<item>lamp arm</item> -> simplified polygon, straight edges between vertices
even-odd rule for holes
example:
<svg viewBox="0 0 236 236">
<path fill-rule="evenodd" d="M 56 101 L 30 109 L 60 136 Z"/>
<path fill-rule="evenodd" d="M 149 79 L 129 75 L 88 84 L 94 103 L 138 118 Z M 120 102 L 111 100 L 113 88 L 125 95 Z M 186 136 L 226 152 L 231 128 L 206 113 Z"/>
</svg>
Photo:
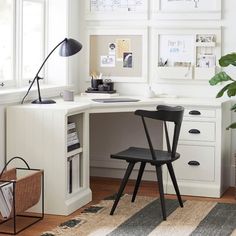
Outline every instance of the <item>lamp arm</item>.
<svg viewBox="0 0 236 236">
<path fill-rule="evenodd" d="M 21 104 L 23 104 L 25 99 L 28 95 L 36 79 L 37 79 L 37 84 L 39 99 L 41 101 L 40 91 L 39 87 L 39 83 L 38 80 L 40 79 L 39 76 L 38 76 L 43 67 L 48 59 L 51 55 L 63 42 L 67 41 L 67 38 L 66 38 L 63 40 L 54 47 L 54 48 L 48 55 L 43 62 L 35 76 L 28 89 L 27 92 L 23 98 L 21 102 Z"/>
</svg>

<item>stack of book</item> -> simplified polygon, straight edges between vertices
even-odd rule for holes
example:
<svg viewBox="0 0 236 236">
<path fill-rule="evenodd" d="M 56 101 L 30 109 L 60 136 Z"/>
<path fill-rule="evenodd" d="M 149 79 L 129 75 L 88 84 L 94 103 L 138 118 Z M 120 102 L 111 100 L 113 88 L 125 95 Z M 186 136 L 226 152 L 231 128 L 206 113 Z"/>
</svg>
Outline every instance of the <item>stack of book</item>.
<svg viewBox="0 0 236 236">
<path fill-rule="evenodd" d="M 2 183 L 0 186 L 0 211 L 3 218 L 8 218 L 10 216 L 12 208 L 13 200 L 13 183 Z"/>
<path fill-rule="evenodd" d="M 78 148 L 80 148 L 80 144 L 78 134 L 76 130 L 76 125 L 73 121 L 72 123 L 68 123 L 67 128 L 67 151 L 69 152 Z"/>
</svg>

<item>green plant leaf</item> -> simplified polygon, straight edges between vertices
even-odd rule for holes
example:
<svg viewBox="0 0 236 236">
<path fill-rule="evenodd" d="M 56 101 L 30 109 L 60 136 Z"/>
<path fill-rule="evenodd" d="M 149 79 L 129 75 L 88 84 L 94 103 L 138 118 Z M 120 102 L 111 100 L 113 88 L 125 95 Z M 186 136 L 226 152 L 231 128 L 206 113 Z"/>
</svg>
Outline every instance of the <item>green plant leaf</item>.
<svg viewBox="0 0 236 236">
<path fill-rule="evenodd" d="M 228 87 L 231 85 L 229 84 L 227 85 L 219 91 L 216 97 L 217 98 L 219 98 L 223 96 L 224 92 L 228 90 Z"/>
<path fill-rule="evenodd" d="M 231 125 L 226 128 L 227 130 L 232 129 L 236 129 L 236 123 L 232 123 Z"/>
<path fill-rule="evenodd" d="M 212 78 L 211 78 L 209 82 L 212 86 L 217 84 L 221 82 L 228 81 L 233 81 L 231 77 L 224 72 L 221 72 L 217 74 Z"/>
<path fill-rule="evenodd" d="M 236 66 L 236 53 L 230 53 L 232 54 L 228 54 L 226 55 L 221 57 L 219 61 L 220 66 L 222 67 L 226 67 L 230 65 L 232 65 Z"/>
<path fill-rule="evenodd" d="M 232 82 L 234 83 L 229 84 L 227 93 L 229 97 L 235 96 L 236 94 L 236 82 Z"/>
<path fill-rule="evenodd" d="M 236 104 L 234 104 L 231 109 L 231 111 L 235 111 L 236 113 Z"/>
</svg>

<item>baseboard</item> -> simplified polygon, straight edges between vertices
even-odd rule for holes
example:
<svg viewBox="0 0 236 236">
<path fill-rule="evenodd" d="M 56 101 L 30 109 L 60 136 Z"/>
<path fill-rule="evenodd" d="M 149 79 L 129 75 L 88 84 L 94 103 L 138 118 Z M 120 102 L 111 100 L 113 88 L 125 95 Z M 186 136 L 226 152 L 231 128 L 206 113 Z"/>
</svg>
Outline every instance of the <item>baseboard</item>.
<svg viewBox="0 0 236 236">
<path fill-rule="evenodd" d="M 117 178 L 122 179 L 124 175 L 125 171 L 125 169 L 108 168 L 96 167 L 90 167 L 90 176 L 104 177 L 111 178 Z M 144 172 L 142 180 L 151 181 L 156 181 L 156 172 L 151 170 Z M 136 170 L 134 169 L 131 174 L 130 179 L 136 179 L 138 174 L 138 170 L 136 168 Z"/>
</svg>

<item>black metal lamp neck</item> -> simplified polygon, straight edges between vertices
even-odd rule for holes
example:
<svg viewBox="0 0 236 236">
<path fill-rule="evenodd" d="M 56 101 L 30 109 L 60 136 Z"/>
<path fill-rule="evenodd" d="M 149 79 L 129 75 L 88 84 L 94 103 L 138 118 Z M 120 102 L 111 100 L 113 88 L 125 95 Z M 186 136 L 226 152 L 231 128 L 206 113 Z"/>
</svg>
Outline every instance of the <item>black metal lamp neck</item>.
<svg viewBox="0 0 236 236">
<path fill-rule="evenodd" d="M 40 67 L 35 77 L 37 77 L 39 74 L 44 65 L 53 52 L 64 42 L 68 40 L 67 39 L 66 37 L 64 40 L 57 44 L 54 48 L 48 55 L 45 59 L 41 66 Z"/>
<path fill-rule="evenodd" d="M 43 62 L 38 71 L 36 74 L 36 75 L 31 83 L 31 84 L 26 94 L 22 100 L 21 104 L 23 104 L 25 99 L 29 93 L 29 92 L 33 85 L 36 79 L 37 81 L 37 86 L 38 94 L 38 98 L 39 102 L 43 102 L 42 101 L 40 90 L 39 80 L 41 79 L 43 79 L 38 76 L 43 67 L 48 59 L 55 50 L 63 43 L 69 39 L 66 38 L 64 39 L 53 48 L 53 49 L 48 55 Z"/>
</svg>

